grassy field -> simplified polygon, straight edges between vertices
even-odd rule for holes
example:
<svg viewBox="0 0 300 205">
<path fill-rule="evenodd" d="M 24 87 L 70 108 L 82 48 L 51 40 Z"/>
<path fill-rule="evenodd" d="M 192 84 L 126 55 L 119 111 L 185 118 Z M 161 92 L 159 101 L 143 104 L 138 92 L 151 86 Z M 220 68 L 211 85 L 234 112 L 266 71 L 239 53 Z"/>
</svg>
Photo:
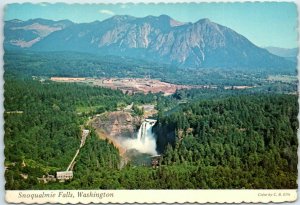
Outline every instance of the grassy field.
<svg viewBox="0 0 300 205">
<path fill-rule="evenodd" d="M 278 81 L 288 83 L 296 82 L 297 80 L 297 76 L 281 75 L 270 75 L 269 77 L 268 75 L 268 80 L 271 81 Z"/>
</svg>

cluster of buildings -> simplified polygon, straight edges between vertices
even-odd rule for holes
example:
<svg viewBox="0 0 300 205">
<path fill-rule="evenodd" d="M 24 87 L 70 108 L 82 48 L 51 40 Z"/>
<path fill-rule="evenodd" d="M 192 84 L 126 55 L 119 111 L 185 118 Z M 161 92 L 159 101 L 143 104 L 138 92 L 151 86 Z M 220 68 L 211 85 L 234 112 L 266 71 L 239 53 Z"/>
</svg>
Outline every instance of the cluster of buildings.
<svg viewBox="0 0 300 205">
<path fill-rule="evenodd" d="M 74 162 L 78 154 L 80 149 L 85 143 L 86 139 L 90 132 L 89 130 L 83 129 L 82 131 L 82 135 L 81 140 L 80 147 L 77 151 L 71 162 L 66 171 L 60 171 L 56 172 L 56 176 L 47 174 L 48 175 L 44 175 L 40 178 L 38 178 L 38 181 L 41 183 L 55 182 L 56 181 L 63 182 L 67 180 L 71 180 L 73 177 L 73 171 L 69 169 L 72 169 Z"/>
<path fill-rule="evenodd" d="M 53 175 L 48 175 L 50 174 L 44 175 L 40 178 L 38 178 L 38 180 L 41 184 L 42 183 L 54 182 L 58 180 L 59 182 L 63 182 L 67 180 L 71 180 L 73 177 L 73 171 L 58 171 L 60 172 L 56 172 L 56 177 Z"/>
<path fill-rule="evenodd" d="M 64 82 L 79 82 L 84 81 L 87 79 L 85 78 L 77 78 L 73 77 L 75 78 L 69 77 L 52 77 L 49 79 L 53 81 Z"/>
</svg>

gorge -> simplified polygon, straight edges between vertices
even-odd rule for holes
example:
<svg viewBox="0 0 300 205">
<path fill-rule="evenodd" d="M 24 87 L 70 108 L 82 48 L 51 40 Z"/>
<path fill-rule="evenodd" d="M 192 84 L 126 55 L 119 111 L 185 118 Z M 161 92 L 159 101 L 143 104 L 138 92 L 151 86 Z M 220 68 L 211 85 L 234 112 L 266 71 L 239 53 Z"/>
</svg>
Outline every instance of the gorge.
<svg viewBox="0 0 300 205">
<path fill-rule="evenodd" d="M 100 138 L 109 140 L 119 151 L 121 159 L 123 159 L 121 164 L 136 160 L 141 161 L 136 164 L 146 164 L 145 159 L 158 154 L 157 149 L 157 136 L 154 131 L 157 120 L 149 118 L 145 118 L 148 116 L 136 116 L 132 113 L 132 109 L 127 111 L 117 111 L 105 113 L 95 116 L 91 121 L 90 125 L 95 129 L 98 134 Z"/>
</svg>

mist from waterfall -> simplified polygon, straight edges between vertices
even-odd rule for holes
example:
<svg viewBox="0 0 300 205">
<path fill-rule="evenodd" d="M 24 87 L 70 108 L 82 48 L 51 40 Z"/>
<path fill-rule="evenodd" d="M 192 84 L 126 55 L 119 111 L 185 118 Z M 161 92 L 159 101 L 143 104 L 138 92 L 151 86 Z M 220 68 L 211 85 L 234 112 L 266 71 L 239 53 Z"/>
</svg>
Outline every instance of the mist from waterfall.
<svg viewBox="0 0 300 205">
<path fill-rule="evenodd" d="M 156 139 L 152 131 L 152 127 L 155 125 L 156 121 L 157 120 L 145 119 L 142 123 L 138 131 L 137 136 L 135 139 L 126 139 L 123 143 L 124 146 L 127 150 L 134 149 L 141 153 L 149 154 L 153 155 L 157 155 L 156 146 Z"/>
</svg>

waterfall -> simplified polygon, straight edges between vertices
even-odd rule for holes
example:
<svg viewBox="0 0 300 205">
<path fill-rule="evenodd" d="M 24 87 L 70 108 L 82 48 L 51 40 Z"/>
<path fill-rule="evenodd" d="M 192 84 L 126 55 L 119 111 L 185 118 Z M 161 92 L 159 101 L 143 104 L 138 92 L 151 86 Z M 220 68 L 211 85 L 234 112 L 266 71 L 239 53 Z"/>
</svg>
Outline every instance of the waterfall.
<svg viewBox="0 0 300 205">
<path fill-rule="evenodd" d="M 140 152 L 141 153 L 145 153 L 153 155 L 157 155 L 156 148 L 156 139 L 153 133 L 152 132 L 152 127 L 155 125 L 156 121 L 157 120 L 150 119 L 145 119 L 142 123 L 138 131 L 136 139 L 129 139 L 124 142 L 125 147 L 128 149 L 134 149 Z"/>
<path fill-rule="evenodd" d="M 152 132 L 152 128 L 156 122 L 156 120 L 154 120 L 146 119 L 141 125 L 139 129 L 137 137 L 138 141 L 140 141 L 144 142 L 146 138 L 152 138 L 153 136 Z"/>
</svg>

